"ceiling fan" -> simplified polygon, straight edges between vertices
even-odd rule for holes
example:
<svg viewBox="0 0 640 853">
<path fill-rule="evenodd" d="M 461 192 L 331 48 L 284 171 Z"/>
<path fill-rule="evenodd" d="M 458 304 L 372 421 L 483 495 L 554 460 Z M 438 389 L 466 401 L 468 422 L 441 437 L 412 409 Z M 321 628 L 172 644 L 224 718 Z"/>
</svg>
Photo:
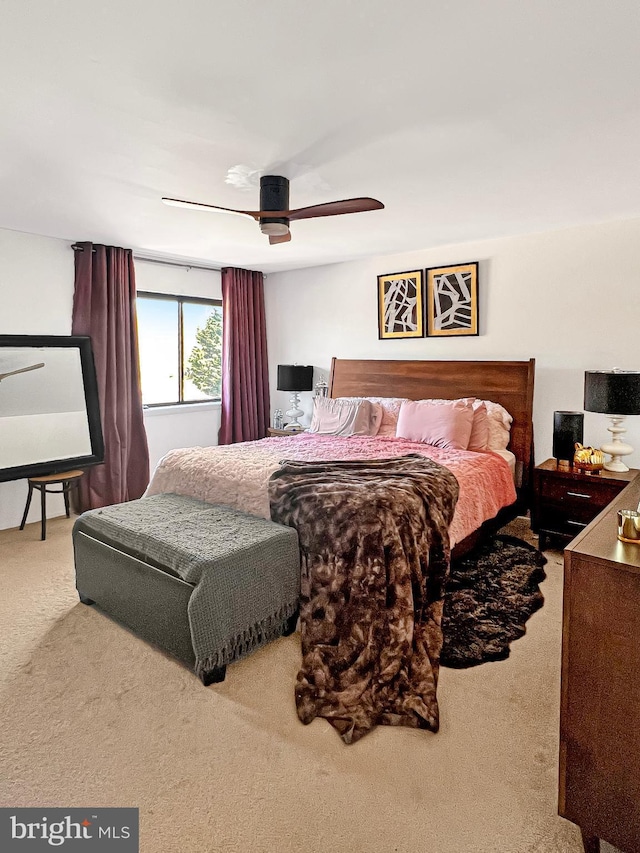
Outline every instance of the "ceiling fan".
<svg viewBox="0 0 640 853">
<path fill-rule="evenodd" d="M 265 175 L 260 178 L 260 209 L 256 211 L 231 209 L 218 206 L 163 197 L 162 201 L 168 205 L 192 209 L 203 210 L 248 216 L 259 222 L 262 233 L 267 234 L 271 245 L 291 241 L 289 223 L 296 220 L 354 213 L 383 209 L 384 205 L 375 199 L 366 197 L 348 199 L 293 209 L 289 209 L 289 180 L 281 176 Z"/>
</svg>

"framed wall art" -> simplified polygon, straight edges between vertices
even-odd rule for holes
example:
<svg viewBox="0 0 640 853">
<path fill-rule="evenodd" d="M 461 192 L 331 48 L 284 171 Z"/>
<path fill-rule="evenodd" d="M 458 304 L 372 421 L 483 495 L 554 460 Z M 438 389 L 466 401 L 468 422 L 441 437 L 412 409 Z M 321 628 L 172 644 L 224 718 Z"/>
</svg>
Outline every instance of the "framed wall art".
<svg viewBox="0 0 640 853">
<path fill-rule="evenodd" d="M 423 287 L 423 270 L 418 270 L 378 276 L 378 317 L 379 339 L 424 337 Z"/>
<path fill-rule="evenodd" d="M 478 262 L 473 262 L 459 265 L 431 268 L 426 270 L 426 288 L 427 332 L 428 336 L 475 336 L 479 335 L 478 314 Z"/>
</svg>

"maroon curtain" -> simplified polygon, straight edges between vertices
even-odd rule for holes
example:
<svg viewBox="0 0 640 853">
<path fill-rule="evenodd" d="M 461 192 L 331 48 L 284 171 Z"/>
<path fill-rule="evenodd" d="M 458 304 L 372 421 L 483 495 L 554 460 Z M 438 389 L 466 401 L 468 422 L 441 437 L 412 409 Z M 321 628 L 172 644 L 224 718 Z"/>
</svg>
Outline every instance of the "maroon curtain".
<svg viewBox="0 0 640 853">
<path fill-rule="evenodd" d="M 263 280 L 263 273 L 232 268 L 223 268 L 222 273 L 223 324 L 222 414 L 219 435 L 219 445 L 264 438 L 267 434 L 270 407 Z"/>
<path fill-rule="evenodd" d="M 146 488 L 149 478 L 149 459 L 146 434 L 144 427 L 140 384 L 135 300 L 136 292 L 132 250 L 85 243 L 76 244 L 72 334 L 91 336 L 96 369 L 105 449 L 105 464 L 89 468 L 80 482 L 79 504 L 82 511 L 140 498 Z"/>
</svg>

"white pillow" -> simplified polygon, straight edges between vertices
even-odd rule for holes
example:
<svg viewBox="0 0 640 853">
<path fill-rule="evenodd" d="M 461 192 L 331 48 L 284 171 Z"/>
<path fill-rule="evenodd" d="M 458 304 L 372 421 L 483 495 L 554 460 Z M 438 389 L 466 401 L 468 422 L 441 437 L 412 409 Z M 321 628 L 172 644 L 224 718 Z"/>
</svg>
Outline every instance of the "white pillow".
<svg viewBox="0 0 640 853">
<path fill-rule="evenodd" d="M 320 434 L 341 436 L 362 435 L 371 436 L 376 434 L 379 428 L 382 417 L 382 412 L 380 406 L 374 406 L 369 400 L 359 399 L 335 399 L 319 396 L 314 398 L 314 408 L 309 432 Z"/>
<path fill-rule="evenodd" d="M 380 426 L 376 435 L 383 436 L 395 436 L 398 418 L 402 403 L 408 401 L 407 398 L 367 397 L 344 397 L 337 399 L 346 400 L 367 400 L 373 404 L 381 407 L 382 411 L 382 417 Z"/>
<path fill-rule="evenodd" d="M 503 451 L 507 449 L 510 439 L 510 431 L 513 418 L 503 406 L 497 403 L 485 400 L 484 402 L 486 407 L 489 425 L 488 449 L 496 451 Z"/>
</svg>

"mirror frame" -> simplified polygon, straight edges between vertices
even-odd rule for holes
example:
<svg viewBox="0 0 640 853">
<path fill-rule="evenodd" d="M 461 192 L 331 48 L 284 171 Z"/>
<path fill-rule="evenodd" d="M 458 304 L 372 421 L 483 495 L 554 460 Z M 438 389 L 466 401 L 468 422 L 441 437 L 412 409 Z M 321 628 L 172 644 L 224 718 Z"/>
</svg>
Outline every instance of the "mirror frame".
<svg viewBox="0 0 640 853">
<path fill-rule="evenodd" d="M 101 421 L 97 379 L 90 336 L 0 335 L 0 348 L 76 348 L 79 352 L 80 356 L 91 449 L 91 454 L 0 469 L 0 482 L 59 473 L 76 468 L 82 469 L 103 463 L 105 451 Z"/>
</svg>

